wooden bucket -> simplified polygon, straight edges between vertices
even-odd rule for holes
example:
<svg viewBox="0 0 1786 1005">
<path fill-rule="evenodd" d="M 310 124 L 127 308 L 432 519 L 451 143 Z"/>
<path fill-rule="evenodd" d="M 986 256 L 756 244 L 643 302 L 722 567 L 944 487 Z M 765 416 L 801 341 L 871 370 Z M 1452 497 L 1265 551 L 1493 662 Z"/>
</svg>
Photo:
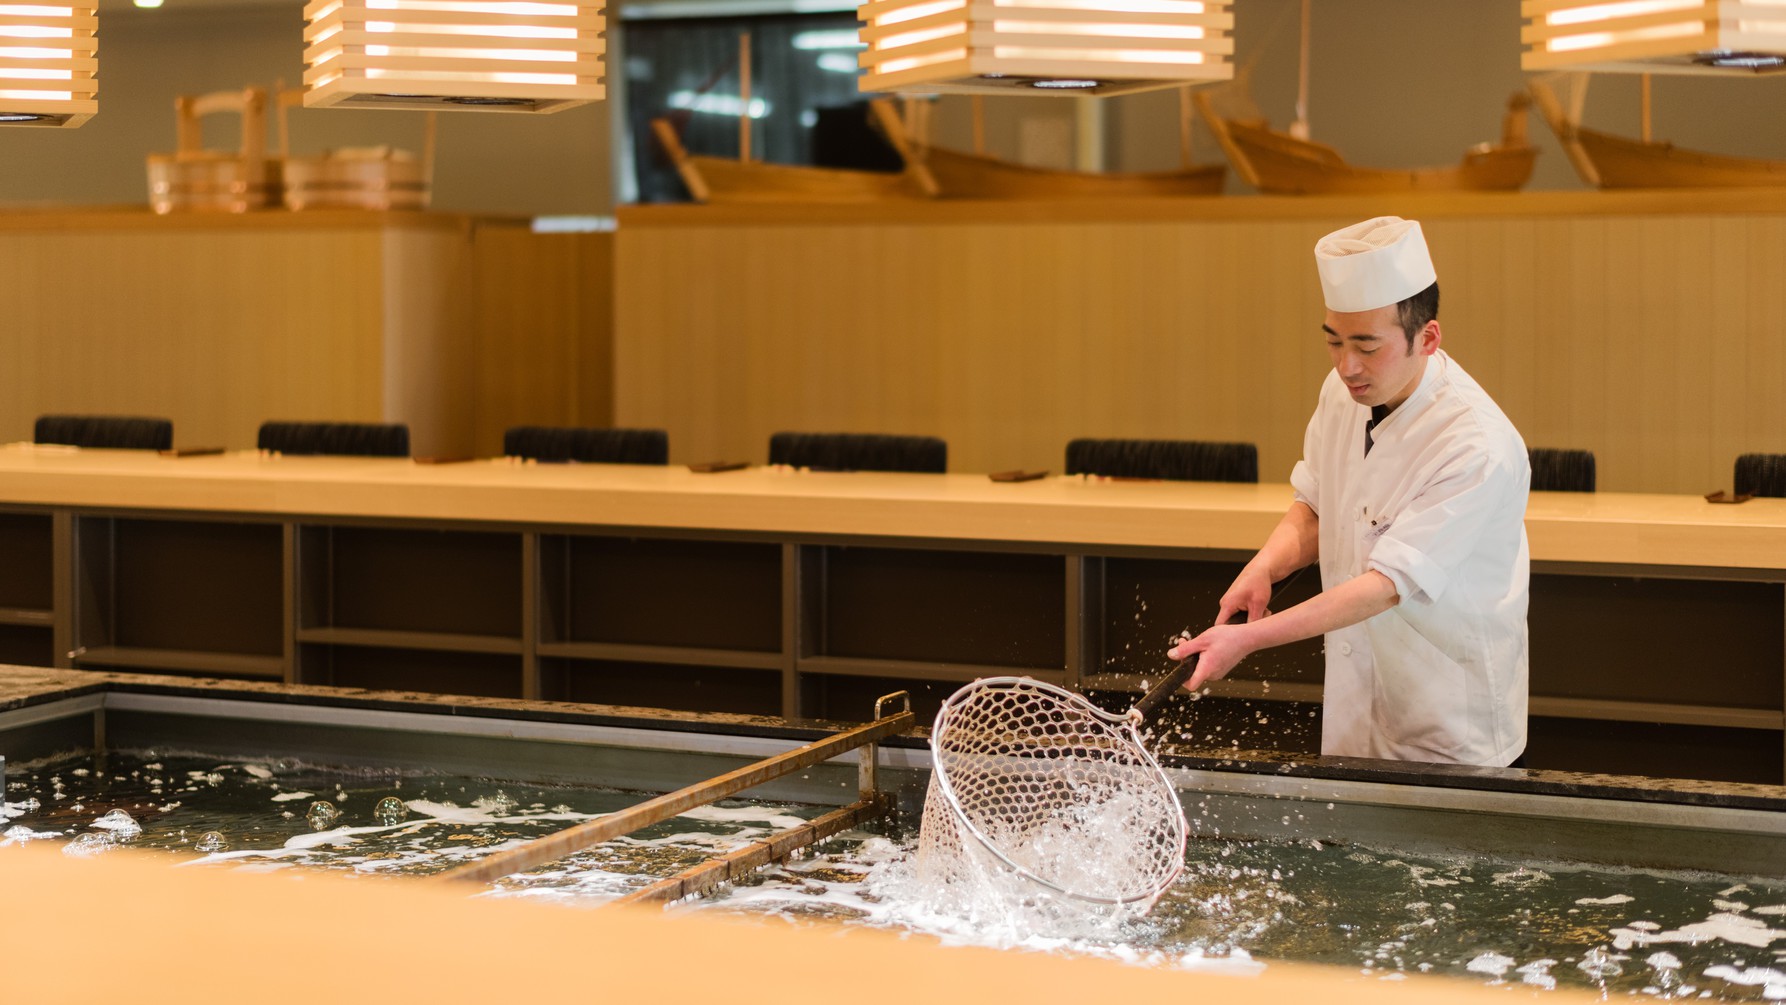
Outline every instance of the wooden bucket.
<svg viewBox="0 0 1786 1005">
<path fill-rule="evenodd" d="M 289 157 L 284 168 L 284 205 L 291 210 L 321 209 L 418 210 L 427 208 L 430 194 L 424 163 L 407 152 L 387 147 L 338 149 L 316 157 Z"/>
<path fill-rule="evenodd" d="M 252 86 L 240 91 L 216 92 L 198 96 L 181 96 L 175 99 L 177 140 L 175 154 L 151 154 L 147 160 L 150 205 L 156 213 L 189 212 L 243 212 L 280 206 L 282 166 L 280 159 L 266 157 L 266 91 Z M 208 150 L 202 148 L 201 119 L 221 112 L 241 115 L 242 150 L 235 154 Z"/>
<path fill-rule="evenodd" d="M 150 206 L 158 214 L 178 212 L 243 212 L 277 207 L 280 202 L 282 165 L 277 159 L 251 159 L 224 153 L 201 152 L 196 155 L 150 155 L 147 164 Z"/>
</svg>

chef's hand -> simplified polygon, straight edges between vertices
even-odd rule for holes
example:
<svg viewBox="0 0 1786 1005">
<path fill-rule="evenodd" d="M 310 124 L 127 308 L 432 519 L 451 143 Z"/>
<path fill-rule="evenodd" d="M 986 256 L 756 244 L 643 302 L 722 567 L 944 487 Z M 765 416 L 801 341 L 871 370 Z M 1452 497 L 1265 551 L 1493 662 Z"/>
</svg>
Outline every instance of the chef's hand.
<svg viewBox="0 0 1786 1005">
<path fill-rule="evenodd" d="M 1238 614 L 1244 613 L 1246 622 L 1250 623 L 1261 619 L 1269 614 L 1268 605 L 1271 598 L 1273 585 L 1271 578 L 1263 568 L 1249 563 L 1241 572 L 1221 599 L 1216 624 L 1225 625 Z"/>
<path fill-rule="evenodd" d="M 1197 668 L 1183 686 L 1193 692 L 1209 682 L 1223 678 L 1246 656 L 1255 650 L 1256 646 L 1252 640 L 1253 632 L 1248 624 L 1219 624 L 1190 639 L 1182 639 L 1167 652 L 1168 659 L 1182 661 L 1194 655 L 1198 657 Z"/>
</svg>

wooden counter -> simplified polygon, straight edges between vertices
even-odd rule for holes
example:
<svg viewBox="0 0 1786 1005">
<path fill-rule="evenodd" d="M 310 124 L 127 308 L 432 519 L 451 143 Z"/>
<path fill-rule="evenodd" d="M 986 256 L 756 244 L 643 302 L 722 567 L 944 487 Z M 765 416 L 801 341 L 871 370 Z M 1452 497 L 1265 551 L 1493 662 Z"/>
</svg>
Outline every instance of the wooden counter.
<svg viewBox="0 0 1786 1005">
<path fill-rule="evenodd" d="M 336 457 L 263 457 L 251 451 L 175 459 L 138 451 L 69 451 L 15 443 L 0 450 L 0 503 L 90 509 L 206 511 L 286 517 L 335 517 L 670 529 L 790 536 L 854 536 L 1125 548 L 1254 551 L 1292 501 L 1290 486 L 1088 480 L 1056 476 L 1032 482 L 994 483 L 981 474 L 926 475 L 794 472 L 763 468 L 702 475 L 677 466 L 515 464 L 498 458 L 451 464 Z M 1786 499 L 1755 499 L 1740 505 L 1714 505 L 1698 497 L 1636 494 L 1534 493 L 1526 515 L 1534 562 L 1786 572 Z"/>
<path fill-rule="evenodd" d="M 435 465 L 388 459 L 262 457 L 252 452 L 177 459 L 130 451 L 69 451 L 13 445 L 0 454 L 0 662 L 230 675 L 313 683 L 789 715 L 848 716 L 886 690 L 913 688 L 923 710 L 974 676 L 1022 672 L 1088 689 L 1129 689 L 1157 670 L 1170 635 L 1209 617 L 1238 567 L 1265 538 L 1292 498 L 1289 486 L 1090 481 L 1062 477 L 1007 485 L 981 476 L 811 473 L 762 469 L 698 475 L 682 467 L 517 464 L 495 460 Z M 1531 499 L 1533 766 L 1780 782 L 1786 748 L 1786 500 L 1759 499 L 1731 507 L 1679 496 L 1540 494 Z M 1309 750 L 1318 743 L 1319 639 L 1257 655 L 1195 710 L 1196 741 Z M 1306 575 L 1280 607 L 1319 589 Z"/>
</svg>

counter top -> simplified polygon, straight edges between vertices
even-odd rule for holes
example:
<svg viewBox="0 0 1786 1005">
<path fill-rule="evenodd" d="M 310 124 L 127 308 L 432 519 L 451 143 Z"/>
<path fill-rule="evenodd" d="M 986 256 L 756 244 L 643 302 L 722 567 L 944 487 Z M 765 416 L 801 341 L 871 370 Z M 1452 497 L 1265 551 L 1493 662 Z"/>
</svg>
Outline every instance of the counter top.
<svg viewBox="0 0 1786 1005">
<path fill-rule="evenodd" d="M 429 465 L 405 459 L 264 456 L 252 451 L 180 458 L 139 451 L 78 450 L 15 444 L 0 448 L 0 505 L 106 510 L 224 513 L 266 517 L 394 519 L 483 523 L 700 530 L 807 537 L 854 536 L 1077 546 L 1252 550 L 1261 544 L 1293 498 L 1289 485 L 1116 481 L 1055 476 L 1032 482 L 997 483 L 980 474 L 817 473 L 760 467 L 714 474 L 696 474 L 681 466 L 522 464 L 500 459 Z M 1756 499 L 1740 505 L 1716 505 L 1688 495 L 1534 493 L 1526 519 L 1534 561 L 1767 570 L 1786 568 L 1786 499 Z"/>
</svg>

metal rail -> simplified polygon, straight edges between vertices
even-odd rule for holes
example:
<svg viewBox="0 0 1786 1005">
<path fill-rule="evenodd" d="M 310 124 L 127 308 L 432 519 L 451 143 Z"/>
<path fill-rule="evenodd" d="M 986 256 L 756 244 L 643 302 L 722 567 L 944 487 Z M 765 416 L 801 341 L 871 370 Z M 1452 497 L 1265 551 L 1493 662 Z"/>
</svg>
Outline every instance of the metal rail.
<svg viewBox="0 0 1786 1005">
<path fill-rule="evenodd" d="M 633 806 L 440 873 L 435 879 L 486 882 L 543 865 L 766 782 L 911 729 L 916 721 L 908 703 L 904 711 L 760 761 Z M 872 759 L 876 752 L 870 748 L 862 757 Z"/>
<path fill-rule="evenodd" d="M 722 883 L 734 880 L 768 864 L 784 859 L 794 852 L 884 814 L 888 804 L 885 796 L 875 795 L 739 848 L 631 893 L 615 902 L 621 904 L 646 903 L 668 903 L 704 892 Z"/>
</svg>

